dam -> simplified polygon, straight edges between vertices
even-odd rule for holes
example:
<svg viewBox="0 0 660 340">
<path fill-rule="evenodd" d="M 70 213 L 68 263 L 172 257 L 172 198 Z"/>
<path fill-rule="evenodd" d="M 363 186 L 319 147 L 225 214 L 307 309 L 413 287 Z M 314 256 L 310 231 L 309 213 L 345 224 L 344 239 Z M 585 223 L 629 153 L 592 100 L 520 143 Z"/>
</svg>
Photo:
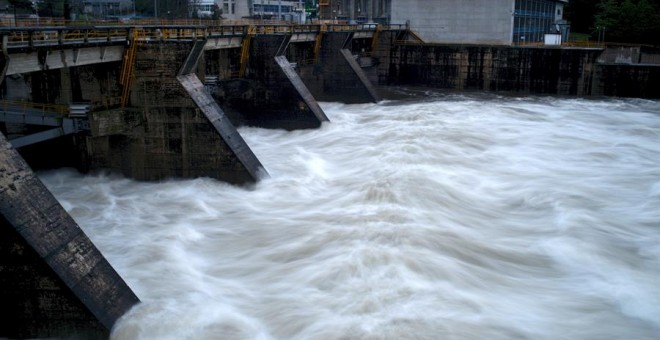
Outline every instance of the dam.
<svg viewBox="0 0 660 340">
<path fill-rule="evenodd" d="M 238 129 L 256 127 L 289 131 L 317 129 L 330 120 L 320 102 L 376 103 L 382 100 L 376 85 L 407 85 L 432 87 L 454 91 L 498 91 L 506 93 L 543 94 L 582 97 L 612 95 L 658 98 L 658 67 L 644 63 L 626 64 L 600 62 L 604 48 L 564 48 L 440 45 L 424 44 L 404 25 L 147 25 L 141 26 L 42 27 L 2 28 L 3 110 L 1 188 L 4 262 L 1 285 L 14 309 L 23 311 L 1 328 L 6 337 L 43 337 L 83 334 L 104 337 L 122 315 L 140 300 L 34 174 L 30 168 L 74 167 L 84 171 L 109 170 L 137 180 L 158 181 L 173 178 L 193 178 L 206 177 L 241 186 L 252 185 L 269 176 L 268 165 L 255 155 Z M 623 86 L 623 79 L 637 87 Z"/>
</svg>

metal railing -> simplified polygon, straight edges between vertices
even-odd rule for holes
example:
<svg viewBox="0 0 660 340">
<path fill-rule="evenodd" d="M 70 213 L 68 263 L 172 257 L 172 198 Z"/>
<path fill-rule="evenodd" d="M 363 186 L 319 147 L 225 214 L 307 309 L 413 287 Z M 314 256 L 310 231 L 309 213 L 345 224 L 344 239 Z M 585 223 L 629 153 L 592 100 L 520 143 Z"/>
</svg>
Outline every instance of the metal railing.
<svg viewBox="0 0 660 340">
<path fill-rule="evenodd" d="M 146 33 L 140 39 L 144 41 L 157 40 L 191 40 L 222 36 L 248 36 L 248 31 L 252 26 L 255 35 L 270 34 L 317 34 L 327 32 L 373 32 L 389 30 L 407 30 L 406 25 L 352 24 L 296 24 L 281 22 L 235 21 L 213 20 L 141 20 L 115 24 L 102 21 L 86 22 L 57 20 L 45 18 L 38 19 L 20 19 L 13 27 L 0 27 L 0 33 L 2 48 L 17 48 L 60 45 L 124 43 L 129 40 L 131 29 L 138 27 Z"/>
<path fill-rule="evenodd" d="M 11 111 L 12 112 L 25 114 L 32 113 L 36 111 L 56 113 L 62 116 L 68 115 L 69 111 L 69 105 L 48 104 L 36 103 L 27 101 L 19 100 L 0 100 L 0 107 L 2 111 L 7 112 Z"/>
</svg>

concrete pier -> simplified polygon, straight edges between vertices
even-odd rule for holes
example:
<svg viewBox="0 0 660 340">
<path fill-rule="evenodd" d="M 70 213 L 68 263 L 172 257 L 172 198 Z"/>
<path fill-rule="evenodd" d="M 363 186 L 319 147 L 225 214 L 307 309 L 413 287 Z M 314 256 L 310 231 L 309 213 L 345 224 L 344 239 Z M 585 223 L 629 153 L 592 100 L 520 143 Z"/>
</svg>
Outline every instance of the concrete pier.
<svg viewBox="0 0 660 340">
<path fill-rule="evenodd" d="M 301 78 L 307 84 L 315 98 L 321 101 L 332 101 L 348 103 L 355 103 L 376 102 L 380 100 L 375 92 L 372 85 L 363 71 L 356 63 L 349 49 L 353 38 L 353 32 L 325 32 L 321 39 L 318 60 L 312 65 L 301 69 Z"/>
<path fill-rule="evenodd" d="M 87 138 L 91 169 L 111 169 L 138 180 L 156 180 L 168 178 L 183 178 L 210 177 L 235 184 L 255 183 L 260 175 L 266 172 L 249 148 L 228 121 L 222 120 L 223 115 L 217 106 L 212 107 L 201 89 L 199 81 L 195 83 L 190 76 L 183 82 L 176 77 L 181 73 L 192 74 L 197 69 L 204 45 L 184 41 L 167 44 L 146 44 L 139 47 L 135 67 L 135 78 L 130 89 L 130 101 L 127 107 L 90 113 L 91 136 Z"/>
<path fill-rule="evenodd" d="M 403 45 L 398 47 L 390 59 L 390 68 L 380 70 L 388 73 L 381 77 L 389 79 L 391 84 L 428 86 L 459 91 L 467 90 L 498 91 L 533 94 L 550 94 L 584 96 L 590 95 L 592 90 L 593 66 L 601 50 L 597 49 L 522 48 L 506 46 L 417 45 Z"/>
<path fill-rule="evenodd" d="M 286 35 L 258 35 L 251 38 L 249 57 L 244 76 L 237 79 L 221 79 L 216 85 L 213 91 L 213 96 L 219 104 L 228 114 L 236 125 L 242 125 L 289 130 L 315 128 L 319 127 L 324 121 L 329 120 L 296 72 L 292 72 L 292 67 L 283 55 L 290 38 Z"/>
<path fill-rule="evenodd" d="M 139 301 L 135 295 L 75 222 L 34 174 L 28 165 L 0 133 L 0 300 L 5 311 L 0 322 L 0 337 L 18 338 L 59 337 L 79 336 L 83 338 L 106 338 L 117 319 Z"/>
</svg>

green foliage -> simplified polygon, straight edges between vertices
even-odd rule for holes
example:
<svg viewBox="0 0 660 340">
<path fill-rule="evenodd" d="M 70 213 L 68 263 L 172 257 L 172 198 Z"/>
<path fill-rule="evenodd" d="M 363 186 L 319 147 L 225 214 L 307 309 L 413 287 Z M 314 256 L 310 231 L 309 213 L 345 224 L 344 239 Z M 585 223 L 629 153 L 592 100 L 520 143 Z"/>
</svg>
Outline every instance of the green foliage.
<svg viewBox="0 0 660 340">
<path fill-rule="evenodd" d="M 38 12 L 39 16 L 44 17 L 63 17 L 64 13 L 64 0 L 43 0 L 37 3 L 38 8 Z"/>
<path fill-rule="evenodd" d="M 580 33 L 570 33 L 569 41 L 573 41 L 578 42 L 583 41 L 587 41 L 591 39 L 591 35 L 590 34 Z"/>
<path fill-rule="evenodd" d="M 16 10 L 21 13 L 33 10 L 33 5 L 31 1 L 29 0 L 10 0 L 8 1 L 10 5 L 10 6 Z"/>
<path fill-rule="evenodd" d="M 593 0 L 570 0 L 565 9 L 564 18 L 571 23 L 571 31 L 574 32 L 586 33 L 591 32 L 592 27 L 594 27 L 594 18 L 596 14 L 598 2 Z"/>
<path fill-rule="evenodd" d="M 597 6 L 597 12 L 594 19 L 594 24 L 592 31 L 594 36 L 604 36 L 605 41 L 652 44 L 655 45 L 660 45 L 660 8 L 658 1 L 640 0 L 602 0 Z"/>
<path fill-rule="evenodd" d="M 217 20 L 222 19 L 223 10 L 219 7 L 217 3 L 214 3 L 212 11 L 212 18 L 213 20 Z"/>
</svg>

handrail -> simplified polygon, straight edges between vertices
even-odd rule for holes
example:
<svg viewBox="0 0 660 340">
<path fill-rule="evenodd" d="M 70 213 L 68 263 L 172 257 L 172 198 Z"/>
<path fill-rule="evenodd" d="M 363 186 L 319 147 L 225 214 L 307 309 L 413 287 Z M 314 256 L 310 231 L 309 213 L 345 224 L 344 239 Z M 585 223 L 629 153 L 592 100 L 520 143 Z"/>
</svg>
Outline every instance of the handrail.
<svg viewBox="0 0 660 340">
<path fill-rule="evenodd" d="M 0 106 L 6 113 L 9 109 L 14 110 L 18 110 L 22 113 L 28 113 L 30 109 L 54 113 L 64 116 L 68 114 L 69 110 L 69 105 L 47 104 L 30 102 L 22 100 L 6 100 L 2 99 L 4 100 L 0 100 Z"/>
<path fill-rule="evenodd" d="M 400 25 L 358 24 L 295 24 L 279 22 L 271 23 L 259 23 L 252 25 L 247 25 L 248 21 L 237 21 L 227 25 L 227 21 L 209 20 L 140 20 L 130 24 L 112 25 L 96 25 L 103 22 L 85 22 L 86 25 L 79 25 L 57 26 L 58 21 L 46 21 L 46 26 L 42 20 L 39 26 L 0 27 L 0 36 L 2 36 L 2 48 L 16 47 L 21 48 L 27 47 L 80 44 L 106 44 L 111 43 L 122 44 L 126 42 L 132 29 L 139 28 L 145 32 L 144 36 L 140 38 L 145 41 L 154 40 L 193 40 L 219 36 L 247 36 L 249 27 L 255 27 L 255 34 L 285 34 L 334 32 L 379 31 L 395 29 L 400 30 L 406 26 Z M 144 25 L 136 25 L 142 22 Z"/>
</svg>

